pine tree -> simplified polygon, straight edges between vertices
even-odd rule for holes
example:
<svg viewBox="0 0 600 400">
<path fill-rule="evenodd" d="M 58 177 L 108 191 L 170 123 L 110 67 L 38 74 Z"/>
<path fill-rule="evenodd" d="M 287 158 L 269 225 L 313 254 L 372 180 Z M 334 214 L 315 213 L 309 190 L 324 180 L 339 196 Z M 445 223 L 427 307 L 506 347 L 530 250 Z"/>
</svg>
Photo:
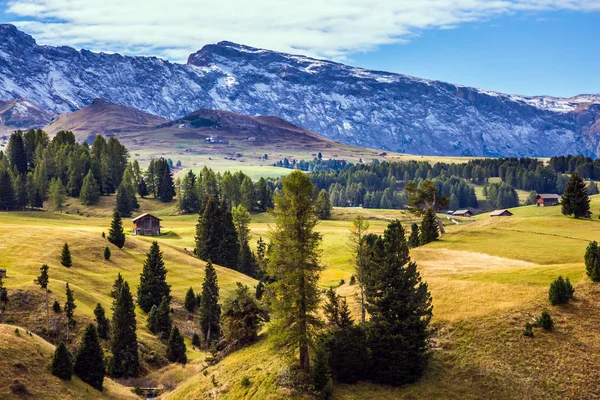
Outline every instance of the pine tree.
<svg viewBox="0 0 600 400">
<path fill-rule="evenodd" d="M 264 293 L 264 285 L 262 281 L 259 281 L 256 287 L 255 293 L 255 297 L 257 300 L 261 300 Z"/>
<path fill-rule="evenodd" d="M 186 346 L 177 326 L 174 326 L 171 330 L 167 346 L 167 359 L 171 362 L 175 362 L 185 364 L 187 363 Z"/>
<path fill-rule="evenodd" d="M 113 303 L 112 332 L 110 345 L 113 356 L 110 361 L 108 371 L 110 376 L 117 378 L 123 378 L 136 377 L 139 373 L 139 360 L 136 330 L 135 308 L 129 287 L 128 282 L 123 282 L 117 298 Z"/>
<path fill-rule="evenodd" d="M 239 269 L 239 261 L 240 245 L 238 239 L 238 235 L 233 220 L 231 210 L 227 207 L 221 207 L 219 214 L 219 221 L 221 232 L 222 234 L 218 245 L 216 254 L 212 255 L 217 259 L 213 262 L 231 269 Z"/>
<path fill-rule="evenodd" d="M 221 314 L 221 309 L 218 303 L 219 299 L 219 289 L 217 279 L 216 271 L 209 259 L 206 264 L 205 273 L 205 277 L 202 288 L 202 293 L 201 302 L 199 308 L 199 314 L 200 328 L 204 335 L 206 342 L 210 344 L 211 342 L 220 338 L 221 332 L 220 322 Z"/>
<path fill-rule="evenodd" d="M 17 202 L 15 196 L 15 191 L 13 187 L 13 181 L 11 175 L 7 169 L 0 168 L 0 210 L 11 210 L 17 206 Z"/>
<path fill-rule="evenodd" d="M 312 331 L 320 322 L 317 315 L 319 296 L 318 280 L 322 268 L 319 263 L 319 245 L 321 237 L 314 229 L 318 222 L 314 209 L 313 198 L 313 186 L 309 176 L 297 170 L 282 179 L 282 189 L 275 199 L 275 208 L 273 212 L 275 219 L 275 228 L 271 233 L 271 245 L 267 270 L 268 275 L 274 278 L 275 282 L 269 285 L 274 294 L 271 304 L 273 311 L 273 322 L 270 327 L 275 342 L 286 349 L 291 353 L 299 352 L 299 365 L 306 373 L 310 371 L 309 349 L 312 345 Z"/>
<path fill-rule="evenodd" d="M 47 318 L 47 330 L 50 331 L 49 307 L 49 294 L 48 290 L 49 276 L 48 272 L 49 268 L 48 265 L 45 264 L 40 267 L 40 274 L 34 282 L 40 286 L 45 292 L 45 303 Z"/>
<path fill-rule="evenodd" d="M 60 342 L 56 348 L 53 356 L 52 367 L 52 374 L 64 380 L 69 380 L 70 382 L 73 372 L 73 364 L 70 353 L 64 343 Z"/>
<path fill-rule="evenodd" d="M 137 290 L 138 298 L 138 303 L 141 309 L 145 312 L 149 312 L 153 305 L 159 305 L 165 296 L 170 303 L 170 285 L 167 284 L 166 279 L 167 270 L 164 265 L 162 254 L 159 247 L 158 242 L 154 241 L 151 246 L 144 263 L 143 270 L 140 276 L 140 283 Z"/>
<path fill-rule="evenodd" d="M 354 325 L 354 321 L 351 314 L 346 298 L 343 298 L 339 303 L 339 319 L 338 324 L 339 328 L 344 329 L 350 328 Z"/>
<path fill-rule="evenodd" d="M 108 339 L 109 334 L 110 330 L 110 322 L 105 315 L 105 311 L 99 302 L 94 311 L 95 318 L 96 322 L 98 336 L 103 339 Z"/>
<path fill-rule="evenodd" d="M 332 205 L 330 199 L 328 192 L 324 189 L 320 189 L 322 190 L 319 192 L 316 204 L 316 212 L 319 219 L 323 220 L 327 220 L 331 218 Z"/>
<path fill-rule="evenodd" d="M 338 326 L 340 321 L 340 297 L 331 286 L 325 293 L 326 297 L 326 301 L 323 310 L 325 316 L 330 326 Z"/>
<path fill-rule="evenodd" d="M 429 358 L 429 337 L 428 328 L 432 315 L 431 297 L 426 283 L 422 282 L 416 263 L 410 261 L 409 251 L 402 226 L 399 221 L 394 221 L 386 228 L 382 241 L 382 246 L 376 245 L 375 249 L 378 265 L 370 271 L 366 292 L 368 303 L 368 310 L 371 317 L 368 326 L 368 342 L 373 363 L 371 367 L 372 377 L 375 382 L 397 385 L 413 382 L 420 377 L 426 366 Z"/>
<path fill-rule="evenodd" d="M 19 174 L 25 174 L 27 171 L 27 157 L 25 151 L 22 132 L 18 131 L 11 135 L 8 142 L 7 147 L 7 155 L 12 167 L 16 169 Z"/>
<path fill-rule="evenodd" d="M 154 314 L 153 319 L 153 326 L 154 330 L 153 333 L 157 334 L 159 338 L 163 339 L 167 339 L 171 331 L 172 325 L 172 320 L 170 314 L 170 304 L 169 300 L 165 295 L 162 299 Z"/>
<path fill-rule="evenodd" d="M 77 306 L 76 306 L 74 298 L 74 291 L 70 289 L 69 285 L 70 284 L 66 283 L 66 301 L 64 305 L 64 309 L 65 315 L 67 319 L 67 344 L 69 341 L 69 336 L 70 330 L 75 324 L 74 315 L 74 311 Z"/>
<path fill-rule="evenodd" d="M 586 272 L 592 281 L 596 282 L 600 282 L 600 247 L 596 241 L 592 241 L 587 247 L 584 259 L 585 260 Z"/>
<path fill-rule="evenodd" d="M 361 321 L 364 325 L 366 318 L 366 309 L 364 292 L 364 288 L 366 277 L 366 272 L 368 260 L 365 237 L 367 234 L 369 227 L 369 222 L 361 215 L 357 215 L 353 221 L 350 229 L 351 233 L 351 249 L 354 255 L 354 262 L 359 283 L 361 312 Z"/>
<path fill-rule="evenodd" d="M 107 245 L 104 250 L 104 251 L 103 255 L 105 260 L 108 261 L 110 260 L 111 254 L 110 248 Z"/>
<path fill-rule="evenodd" d="M 54 210 L 62 212 L 66 198 L 66 194 L 64 186 L 61 180 L 55 178 L 51 181 L 50 188 L 50 194 L 49 199 L 53 206 Z"/>
<path fill-rule="evenodd" d="M 139 205 L 136 198 L 137 189 L 134 183 L 132 170 L 129 165 L 125 170 L 120 184 L 117 190 L 116 207 L 122 217 L 130 217 L 134 209 L 138 209 Z"/>
<path fill-rule="evenodd" d="M 184 303 L 184 307 L 188 312 L 192 313 L 195 311 L 196 307 L 196 297 L 192 287 L 190 287 L 186 294 Z"/>
<path fill-rule="evenodd" d="M 238 346 L 251 343 L 257 339 L 259 330 L 265 320 L 265 313 L 260 307 L 250 292 L 249 287 L 238 282 L 234 293 L 232 297 L 226 299 L 223 309 L 222 323 L 223 325 L 223 338 L 230 344 L 234 346 Z"/>
<path fill-rule="evenodd" d="M 576 218 L 590 218 L 590 201 L 587 189 L 584 181 L 577 173 L 573 173 L 570 178 L 564 190 L 561 202 L 562 214 L 567 215 L 572 215 Z"/>
<path fill-rule="evenodd" d="M 113 213 L 113 217 L 109 231 L 109 234 L 107 238 L 109 242 L 120 248 L 124 247 L 125 241 L 125 236 L 124 232 L 121 218 L 117 209 L 115 209 Z"/>
<path fill-rule="evenodd" d="M 79 346 L 75 360 L 74 371 L 79 378 L 99 391 L 103 391 L 103 382 L 105 374 L 105 360 L 103 352 L 98 339 L 98 335 L 95 326 L 89 323 L 86 328 L 81 342 Z"/>
<path fill-rule="evenodd" d="M 408 242 L 410 248 L 414 248 L 418 247 L 420 243 L 419 234 L 419 228 L 417 224 L 415 223 L 414 222 L 411 226 L 411 233 L 409 237 Z"/>
<path fill-rule="evenodd" d="M 84 179 L 79 195 L 80 202 L 84 205 L 91 205 L 95 204 L 98 200 L 100 195 L 100 191 L 98 185 L 94 176 L 91 169 L 90 169 Z"/>
<path fill-rule="evenodd" d="M 438 225 L 434 211 L 430 207 L 424 212 L 423 218 L 420 229 L 419 240 L 420 245 L 424 245 L 429 243 L 438 239 L 439 236 Z"/>
<path fill-rule="evenodd" d="M 113 284 L 112 289 L 111 287 L 110 297 L 114 299 L 117 299 L 122 288 L 124 283 L 124 279 L 120 273 L 119 272 L 117 278 Z"/>
<path fill-rule="evenodd" d="M 69 247 L 67 243 L 65 243 L 62 250 L 61 255 L 61 259 L 60 261 L 62 265 L 66 267 L 70 267 L 72 266 L 72 262 L 71 255 Z"/>
<path fill-rule="evenodd" d="M 450 197 L 449 204 L 448 206 L 450 210 L 456 210 L 461 206 L 457 197 L 453 192 Z"/>
<path fill-rule="evenodd" d="M 0 323 L 4 323 L 4 312 L 6 311 L 7 305 L 9 301 L 7 288 L 4 287 L 3 280 L 1 276 L 0 279 Z"/>
<path fill-rule="evenodd" d="M 324 389 L 325 389 L 331 378 L 327 353 L 321 346 L 318 346 L 315 351 L 314 366 L 311 372 L 312 381 L 315 388 L 319 393 Z"/>
<path fill-rule="evenodd" d="M 549 300 L 552 305 L 558 305 L 567 304 L 574 294 L 574 289 L 567 277 L 566 281 L 561 275 L 556 280 L 551 283 L 549 290 Z"/>
<path fill-rule="evenodd" d="M 196 254 L 203 260 L 207 261 L 208 259 L 217 264 L 236 270 L 239 266 L 239 258 L 240 246 L 236 229 L 231 211 L 226 206 L 220 206 L 215 198 L 211 197 L 207 201 L 203 212 L 198 221 L 195 238 L 196 244 Z"/>
<path fill-rule="evenodd" d="M 158 311 L 158 307 L 154 304 L 151 309 L 147 316 L 147 327 L 149 331 L 155 334 L 158 332 L 158 323 L 157 319 Z"/>
<path fill-rule="evenodd" d="M 148 190 L 147 185 L 143 177 L 141 177 L 138 186 L 137 191 L 139 196 L 143 198 L 144 198 L 149 195 L 149 191 Z"/>
<path fill-rule="evenodd" d="M 199 335 L 195 332 L 194 333 L 192 337 L 192 341 L 191 342 L 193 347 L 199 348 L 201 344 Z"/>
</svg>

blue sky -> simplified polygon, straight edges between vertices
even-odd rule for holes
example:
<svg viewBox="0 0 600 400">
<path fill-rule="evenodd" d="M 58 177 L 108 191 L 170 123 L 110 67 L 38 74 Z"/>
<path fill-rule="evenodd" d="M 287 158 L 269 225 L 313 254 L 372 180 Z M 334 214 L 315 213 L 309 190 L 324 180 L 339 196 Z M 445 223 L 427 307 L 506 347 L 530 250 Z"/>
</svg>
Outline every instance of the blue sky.
<svg viewBox="0 0 600 400">
<path fill-rule="evenodd" d="M 13 22 L 21 29 L 35 37 L 40 44 L 61 45 L 134 55 L 153 55 L 184 63 L 187 56 L 205 44 L 225 40 L 281 51 L 305 54 L 378 70 L 389 71 L 514 94 L 569 96 L 584 93 L 600 93 L 600 50 L 600 0 L 328 0 L 327 4 L 319 0 L 245 0 L 221 0 L 217 2 L 205 0 L 104 0 L 100 3 L 84 0 L 0 0 L 0 22 Z"/>
</svg>

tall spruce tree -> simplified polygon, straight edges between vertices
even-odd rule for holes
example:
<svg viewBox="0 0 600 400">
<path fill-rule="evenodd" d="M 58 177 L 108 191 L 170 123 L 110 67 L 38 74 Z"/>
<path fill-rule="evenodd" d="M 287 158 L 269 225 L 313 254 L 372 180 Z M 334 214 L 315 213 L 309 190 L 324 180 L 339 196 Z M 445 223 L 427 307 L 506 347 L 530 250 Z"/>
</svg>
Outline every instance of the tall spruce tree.
<svg viewBox="0 0 600 400">
<path fill-rule="evenodd" d="M 325 293 L 326 300 L 323 309 L 324 314 L 327 321 L 330 326 L 338 326 L 340 319 L 340 302 L 341 298 L 335 291 L 331 286 Z"/>
<path fill-rule="evenodd" d="M 221 206 L 216 198 L 212 197 L 207 200 L 203 212 L 198 221 L 195 238 L 196 244 L 196 254 L 203 260 L 207 261 L 208 259 L 217 264 L 233 269 L 238 269 L 239 265 L 239 260 L 240 246 L 236 229 L 231 211 L 225 205 Z"/>
<path fill-rule="evenodd" d="M 219 304 L 219 289 L 216 271 L 210 260 L 208 260 L 205 269 L 205 276 L 202 288 L 202 292 L 201 301 L 199 307 L 199 318 L 200 328 L 204 335 L 206 341 L 209 345 L 213 341 L 219 339 L 221 335 L 220 319 L 221 317 L 221 308 Z"/>
<path fill-rule="evenodd" d="M 168 341 L 167 348 L 167 359 L 171 362 L 175 362 L 185 364 L 187 363 L 186 347 L 183 336 L 181 335 L 177 326 L 174 326 L 171 331 Z"/>
<path fill-rule="evenodd" d="M 420 377 L 426 366 L 429 358 L 429 334 L 428 328 L 432 313 L 431 297 L 426 283 L 422 282 L 416 263 L 410 261 L 409 252 L 403 229 L 399 221 L 394 221 L 387 228 L 382 239 L 377 239 L 381 244 L 373 246 L 378 255 L 373 259 L 378 261 L 377 267 L 371 269 L 366 292 L 368 303 L 368 310 L 371 317 L 368 326 L 368 343 L 372 360 L 371 371 L 373 381 L 395 385 L 413 382 Z"/>
<path fill-rule="evenodd" d="M 159 306 L 164 296 L 170 303 L 170 286 L 166 281 L 166 277 L 167 271 L 164 265 L 162 254 L 159 247 L 158 242 L 154 241 L 149 250 L 143 266 L 143 270 L 140 276 L 140 283 L 137 290 L 138 298 L 138 303 L 141 309 L 146 313 L 150 311 L 153 305 Z"/>
<path fill-rule="evenodd" d="M 310 369 L 309 347 L 312 347 L 313 331 L 320 323 L 317 313 L 319 298 L 318 278 L 322 269 L 319 263 L 319 245 L 321 237 L 314 229 L 318 222 L 313 201 L 313 186 L 309 176 L 299 171 L 293 171 L 289 176 L 282 178 L 282 190 L 275 198 L 275 206 L 273 213 L 275 220 L 275 227 L 271 234 L 271 244 L 267 269 L 268 275 L 274 278 L 275 282 L 270 285 L 274 295 L 271 300 L 273 319 L 271 327 L 272 336 L 277 344 L 290 353 L 294 354 L 299 353 L 299 367 L 308 373 Z"/>
<path fill-rule="evenodd" d="M 151 324 L 151 331 L 156 334 L 160 338 L 164 340 L 168 339 L 172 326 L 172 320 L 170 314 L 170 303 L 168 298 L 164 296 L 156 310 L 152 316 L 152 321 L 150 321 L 150 315 L 148 319 L 149 324 L 149 328 Z"/>
<path fill-rule="evenodd" d="M 128 283 L 124 281 L 113 304 L 113 315 L 111 323 L 112 331 L 110 346 L 113 356 L 109 363 L 108 372 L 111 377 L 118 378 L 126 378 L 139 376 L 139 360 L 136 327 L 135 307 Z"/>
<path fill-rule="evenodd" d="M 45 292 L 45 305 L 47 317 L 47 330 L 50 331 L 49 307 L 49 292 L 48 290 L 49 276 L 48 272 L 49 268 L 47 264 L 43 264 L 40 269 L 40 274 L 34 282 L 40 286 Z"/>
<path fill-rule="evenodd" d="M 109 229 L 109 233 L 107 238 L 109 242 L 120 248 L 124 247 L 125 241 L 125 235 L 123 229 L 122 220 L 120 216 L 119 212 L 116 208 L 113 213 L 113 218 Z"/>
<path fill-rule="evenodd" d="M 26 156 L 22 132 L 18 131 L 10 136 L 7 146 L 7 155 L 11 165 L 11 167 L 17 170 L 19 174 L 26 174 L 28 166 L 27 165 L 27 156 Z"/>
<path fill-rule="evenodd" d="M 64 343 L 60 342 L 58 346 L 57 346 L 53 355 L 53 359 L 51 367 L 52 369 L 52 374 L 64 380 L 71 380 L 73 372 L 73 364 L 70 353 Z"/>
<path fill-rule="evenodd" d="M 99 199 L 100 191 L 98 185 L 94 176 L 91 169 L 90 169 L 84 179 L 79 195 L 80 202 L 84 205 L 92 205 L 96 203 Z"/>
<path fill-rule="evenodd" d="M 11 210 L 17 206 L 17 202 L 15 198 L 15 190 L 14 190 L 12 177 L 10 173 L 7 169 L 0 168 L 0 210 Z"/>
<path fill-rule="evenodd" d="M 94 312 L 96 323 L 98 336 L 103 339 L 107 339 L 109 335 L 110 329 L 110 321 L 106 318 L 105 311 L 101 304 L 98 302 Z"/>
<path fill-rule="evenodd" d="M 586 268 L 586 272 L 592 281 L 596 282 L 600 282 L 600 247 L 596 241 L 592 241 L 587 247 L 584 259 Z"/>
<path fill-rule="evenodd" d="M 119 294 L 123 286 L 124 280 L 122 276 L 119 272 L 117 277 L 113 284 L 112 289 L 111 287 L 110 297 L 114 299 L 115 301 L 119 296 Z M 114 307 L 114 302 L 113 301 L 113 305 Z"/>
<path fill-rule="evenodd" d="M 66 300 L 64 306 L 64 310 L 67 321 L 66 328 L 67 326 L 67 343 L 69 343 L 69 338 L 70 330 L 75 324 L 74 315 L 74 311 L 77 306 L 76 306 L 74 298 L 74 291 L 70 289 L 69 284 L 70 283 L 66 283 Z"/>
<path fill-rule="evenodd" d="M 327 220 L 331 218 L 332 204 L 331 206 L 330 198 L 328 193 L 326 189 L 321 189 L 318 195 L 316 203 L 316 212 L 319 219 L 323 220 Z"/>
<path fill-rule="evenodd" d="M 196 307 L 196 297 L 192 287 L 190 287 L 186 293 L 186 295 L 184 303 L 184 307 L 188 312 L 192 313 L 195 311 Z"/>
<path fill-rule="evenodd" d="M 576 218 L 590 218 L 590 201 L 587 189 L 584 181 L 577 173 L 573 173 L 570 178 L 565 188 L 561 201 L 562 214 L 567 215 L 572 215 Z"/>
<path fill-rule="evenodd" d="M 120 184 L 117 190 L 116 203 L 116 207 L 122 217 L 127 217 L 131 216 L 133 211 L 139 208 L 139 205 L 136 196 L 137 189 L 134 183 L 132 171 L 130 166 L 128 166 L 124 173 Z"/>
<path fill-rule="evenodd" d="M 69 247 L 67 243 L 65 243 L 62 250 L 61 255 L 60 263 L 64 266 L 67 267 L 71 267 L 72 265 L 72 260 L 70 251 Z"/>
<path fill-rule="evenodd" d="M 438 227 L 439 225 L 436 219 L 435 213 L 432 208 L 428 208 L 424 213 L 420 229 L 419 240 L 420 245 L 424 245 L 429 243 L 438 239 L 439 235 Z"/>
<path fill-rule="evenodd" d="M 98 335 L 95 326 L 90 323 L 85 329 L 83 337 L 76 354 L 74 369 L 75 374 L 82 380 L 99 391 L 103 391 L 103 382 L 105 374 L 105 360 L 103 352 L 98 339 Z"/>
<path fill-rule="evenodd" d="M 358 279 L 360 292 L 361 318 L 362 325 L 366 320 L 366 311 L 364 291 L 366 269 L 368 260 L 365 237 L 367 234 L 369 227 L 369 222 L 361 215 L 357 215 L 353 221 L 350 229 L 351 233 L 351 237 L 350 241 L 351 249 L 354 255 L 354 261 L 356 270 L 356 274 Z"/>
</svg>

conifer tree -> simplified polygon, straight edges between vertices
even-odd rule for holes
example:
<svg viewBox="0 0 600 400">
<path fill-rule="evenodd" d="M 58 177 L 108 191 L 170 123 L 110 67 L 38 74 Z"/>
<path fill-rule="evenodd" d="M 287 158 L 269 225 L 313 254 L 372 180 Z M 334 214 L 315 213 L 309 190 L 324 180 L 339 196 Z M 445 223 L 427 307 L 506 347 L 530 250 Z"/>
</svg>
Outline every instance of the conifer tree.
<svg viewBox="0 0 600 400">
<path fill-rule="evenodd" d="M 64 380 L 69 380 L 70 382 L 73 372 L 73 364 L 70 353 L 64 343 L 60 342 L 56 348 L 53 355 L 52 368 L 52 374 Z"/>
<path fill-rule="evenodd" d="M 40 267 L 40 275 L 36 278 L 35 282 L 45 291 L 45 303 L 47 318 L 47 330 L 50 331 L 49 307 L 49 294 L 48 290 L 49 276 L 48 272 L 49 268 L 48 265 L 45 264 Z"/>
<path fill-rule="evenodd" d="M 144 263 L 143 270 L 140 276 L 140 283 L 137 290 L 138 298 L 138 303 L 141 309 L 145 312 L 149 312 L 154 304 L 159 306 L 164 296 L 170 303 L 170 285 L 167 284 L 166 279 L 167 270 L 164 265 L 162 254 L 159 247 L 158 242 L 154 241 L 151 246 L 147 254 L 147 257 Z"/>
<path fill-rule="evenodd" d="M 60 261 L 62 265 L 66 267 L 70 267 L 72 266 L 72 262 L 71 255 L 69 247 L 67 243 L 65 243 L 62 250 L 61 255 L 61 259 Z"/>
<path fill-rule="evenodd" d="M 184 303 L 184 307 L 188 312 L 192 313 L 195 311 L 196 307 L 196 297 L 192 287 L 190 287 L 188 291 L 187 290 L 186 295 Z"/>
<path fill-rule="evenodd" d="M 231 210 L 227 207 L 221 207 L 219 214 L 219 222 L 222 235 L 215 255 L 216 259 L 214 262 L 228 268 L 237 270 L 239 267 L 239 261 L 240 245 L 238 239 L 238 235 L 233 220 Z"/>
<path fill-rule="evenodd" d="M 137 189 L 133 181 L 132 171 L 130 166 L 128 166 L 124 173 L 120 184 L 117 190 L 116 207 L 122 217 L 128 217 L 132 215 L 133 210 L 138 209 L 139 205 L 135 196 Z"/>
<path fill-rule="evenodd" d="M 318 218 L 322 220 L 327 220 L 331 218 L 332 204 L 331 206 L 330 198 L 328 193 L 325 189 L 321 189 L 321 191 L 319 192 L 316 204 L 316 210 Z"/>
<path fill-rule="evenodd" d="M 106 318 L 104 309 L 100 303 L 98 303 L 94 311 L 95 318 L 96 322 L 98 336 L 102 339 L 107 339 L 109 335 L 110 329 L 110 321 Z"/>
<path fill-rule="evenodd" d="M 16 207 L 15 190 L 14 192 L 13 181 L 10 172 L 6 169 L 0 168 L 0 210 L 10 210 Z"/>
<path fill-rule="evenodd" d="M 148 314 L 147 319 L 147 327 L 149 331 L 155 334 L 158 332 L 158 327 L 157 329 L 158 324 L 157 320 L 158 308 L 156 305 L 153 305 L 152 308 Z"/>
<path fill-rule="evenodd" d="M 432 208 L 428 208 L 424 213 L 420 229 L 419 240 L 420 245 L 424 245 L 429 243 L 438 239 L 439 235 L 438 227 L 439 225 L 436 219 L 435 213 Z"/>
<path fill-rule="evenodd" d="M 84 179 L 79 195 L 80 202 L 84 205 L 92 205 L 96 203 L 99 199 L 100 191 L 98 185 L 94 176 L 91 169 L 90 169 Z"/>
<path fill-rule="evenodd" d="M 112 332 L 110 345 L 113 356 L 110 361 L 108 371 L 110 376 L 117 378 L 123 378 L 136 377 L 139 373 L 139 360 L 136 328 L 135 307 L 128 283 L 123 281 L 121 288 L 118 292 L 118 296 L 113 304 L 113 315 L 111 323 L 112 328 Z"/>
<path fill-rule="evenodd" d="M 69 336 L 70 330 L 75 324 L 74 315 L 74 311 L 77 306 L 76 306 L 74 298 L 74 291 L 70 289 L 69 285 L 70 284 L 66 283 L 66 300 L 64 305 L 64 309 L 65 315 L 67 319 L 67 344 L 69 341 Z"/>
<path fill-rule="evenodd" d="M 120 248 L 124 247 L 125 241 L 125 236 L 124 232 L 121 218 L 117 209 L 115 209 L 113 213 L 113 217 L 109 231 L 108 237 L 107 238 L 109 242 Z"/>
<path fill-rule="evenodd" d="M 195 331 L 192 337 L 192 341 L 191 342 L 193 347 L 199 348 L 201 344 L 200 338 L 198 334 Z"/>
<path fill-rule="evenodd" d="M 586 272 L 592 281 L 596 282 L 600 282 L 600 247 L 596 241 L 592 241 L 587 247 L 584 259 L 585 260 Z"/>
<path fill-rule="evenodd" d="M 255 297 L 257 300 L 261 300 L 265 289 L 264 290 L 264 285 L 262 281 L 259 281 L 256 287 L 255 296 Z"/>
<path fill-rule="evenodd" d="M 386 228 L 382 241 L 382 246 L 376 245 L 375 250 L 378 254 L 374 259 L 378 260 L 378 265 L 370 271 L 371 276 L 366 289 L 370 319 L 368 326 L 368 341 L 372 362 L 371 370 L 373 380 L 377 382 L 396 385 L 412 382 L 419 378 L 426 367 L 429 356 L 429 337 L 428 328 L 432 313 L 431 297 L 426 283 L 422 282 L 416 263 L 410 261 L 409 252 L 403 229 L 399 221 L 394 221 Z"/>
<path fill-rule="evenodd" d="M 8 302 L 9 302 L 7 288 L 4 287 L 3 280 L 1 276 L 0 279 L 0 323 L 4 323 L 4 314 L 6 310 Z"/>
<path fill-rule="evenodd" d="M 104 251 L 103 255 L 105 260 L 108 261 L 110 260 L 111 254 L 110 248 L 107 245 L 104 250 Z"/>
<path fill-rule="evenodd" d="M 159 338 L 163 339 L 167 339 L 171 331 L 172 325 L 172 320 L 170 314 L 170 304 L 169 300 L 166 296 L 162 298 L 159 306 L 158 306 L 154 315 L 153 327 L 154 329 L 153 333 L 157 334 Z"/>
<path fill-rule="evenodd" d="M 327 353 L 321 346 L 318 346 L 315 351 L 314 367 L 311 372 L 312 381 L 315 388 L 319 393 L 326 387 L 329 382 L 331 378 Z"/>
<path fill-rule="evenodd" d="M 410 248 L 414 248 L 418 247 L 420 243 L 419 234 L 419 228 L 417 224 L 413 223 L 411 226 L 411 232 L 408 240 L 409 242 L 409 246 Z"/>
<path fill-rule="evenodd" d="M 89 323 L 86 328 L 81 342 L 76 355 L 74 369 L 75 374 L 82 380 L 99 391 L 103 391 L 103 382 L 105 374 L 105 360 L 103 352 L 98 339 L 98 335 L 95 326 Z"/>
<path fill-rule="evenodd" d="M 299 352 L 299 365 L 306 373 L 310 371 L 309 349 L 312 345 L 313 331 L 320 322 L 316 313 L 319 302 L 318 278 L 322 269 L 319 263 L 319 245 L 321 237 L 314 229 L 318 222 L 314 209 L 313 196 L 313 186 L 309 176 L 299 171 L 294 171 L 286 177 L 282 178 L 282 190 L 275 198 L 275 208 L 273 212 L 275 219 L 275 228 L 271 233 L 271 243 L 267 273 L 276 280 L 270 286 L 274 295 L 271 302 L 273 313 L 273 322 L 270 328 L 276 344 L 292 353 Z"/>
<path fill-rule="evenodd" d="M 238 282 L 234 293 L 232 297 L 226 299 L 223 309 L 222 323 L 223 325 L 223 336 L 226 341 L 235 347 L 253 342 L 257 339 L 259 330 L 265 320 L 264 312 L 250 293 L 249 287 Z"/>
<path fill-rule="evenodd" d="M 350 328 L 354 325 L 354 321 L 352 317 L 350 309 L 347 302 L 346 298 L 343 298 L 339 303 L 339 319 L 338 324 L 339 328 L 344 329 Z"/>
<path fill-rule="evenodd" d="M 226 206 L 220 206 L 217 200 L 213 196 L 206 201 L 204 210 L 198 221 L 196 228 L 196 254 L 203 260 L 207 261 L 208 259 L 217 264 L 233 269 L 238 269 L 239 265 L 239 260 L 240 246 L 236 229 L 231 211 Z"/>
<path fill-rule="evenodd" d="M 206 341 L 209 345 L 213 341 L 219 339 L 221 334 L 220 320 L 221 316 L 221 308 L 218 303 L 219 299 L 219 289 L 217 279 L 216 271 L 210 260 L 208 260 L 205 269 L 205 277 L 202 288 L 202 295 L 199 310 L 199 314 L 200 328 L 204 335 Z"/>
<path fill-rule="evenodd" d="M 178 327 L 174 326 L 171 331 L 168 341 L 167 348 L 167 359 L 171 362 L 175 362 L 185 364 L 187 363 L 186 348 L 183 337 L 180 333 Z"/>
<path fill-rule="evenodd" d="M 66 198 L 66 192 L 61 180 L 55 178 L 51 181 L 50 188 L 50 194 L 49 199 L 53 206 L 54 210 L 62 212 Z"/>
<path fill-rule="evenodd" d="M 565 188 L 561 201 L 562 214 L 567 215 L 572 215 L 576 218 L 590 218 L 590 201 L 587 189 L 584 181 L 577 173 L 573 173 L 570 178 Z"/>
<path fill-rule="evenodd" d="M 331 286 L 325 293 L 326 297 L 326 301 L 323 310 L 325 316 L 330 326 L 338 326 L 340 321 L 340 297 Z"/>
<path fill-rule="evenodd" d="M 27 157 L 25 151 L 22 132 L 18 131 L 10 136 L 7 146 L 7 155 L 10 162 L 11 166 L 17 170 L 19 174 L 25 174 L 27 171 Z"/>
<path fill-rule="evenodd" d="M 138 195 L 143 198 L 144 198 L 149 195 L 149 191 L 148 190 L 147 185 L 143 177 L 141 177 L 137 189 Z"/>
<path fill-rule="evenodd" d="M 119 294 L 124 282 L 124 280 L 122 276 L 119 271 L 117 278 L 113 284 L 113 285 L 111 289 L 110 296 L 111 297 L 116 300 L 118 298 Z"/>
<path fill-rule="evenodd" d="M 591 195 L 595 195 L 600 193 L 600 191 L 597 184 L 592 180 L 590 178 L 590 180 L 587 185 L 588 193 L 591 197 Z"/>
<path fill-rule="evenodd" d="M 364 292 L 364 288 L 366 277 L 366 273 L 368 258 L 365 237 L 367 234 L 369 227 L 369 222 L 361 215 L 357 215 L 353 221 L 350 229 L 351 233 L 351 248 L 354 255 L 354 261 L 359 284 L 360 294 L 361 316 L 361 321 L 364 325 L 366 318 L 366 309 Z"/>
</svg>

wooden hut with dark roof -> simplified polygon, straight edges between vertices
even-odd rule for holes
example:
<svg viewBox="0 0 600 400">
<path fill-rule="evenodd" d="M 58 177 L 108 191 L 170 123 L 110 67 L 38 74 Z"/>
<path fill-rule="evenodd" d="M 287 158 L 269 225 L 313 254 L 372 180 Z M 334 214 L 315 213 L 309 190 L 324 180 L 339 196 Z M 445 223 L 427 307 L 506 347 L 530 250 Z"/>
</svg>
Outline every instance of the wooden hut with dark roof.
<svg viewBox="0 0 600 400">
<path fill-rule="evenodd" d="M 161 219 L 148 213 L 145 213 L 137 217 L 132 220 L 133 224 L 133 235 L 154 236 L 159 236 L 161 227 L 160 224 Z"/>
</svg>

